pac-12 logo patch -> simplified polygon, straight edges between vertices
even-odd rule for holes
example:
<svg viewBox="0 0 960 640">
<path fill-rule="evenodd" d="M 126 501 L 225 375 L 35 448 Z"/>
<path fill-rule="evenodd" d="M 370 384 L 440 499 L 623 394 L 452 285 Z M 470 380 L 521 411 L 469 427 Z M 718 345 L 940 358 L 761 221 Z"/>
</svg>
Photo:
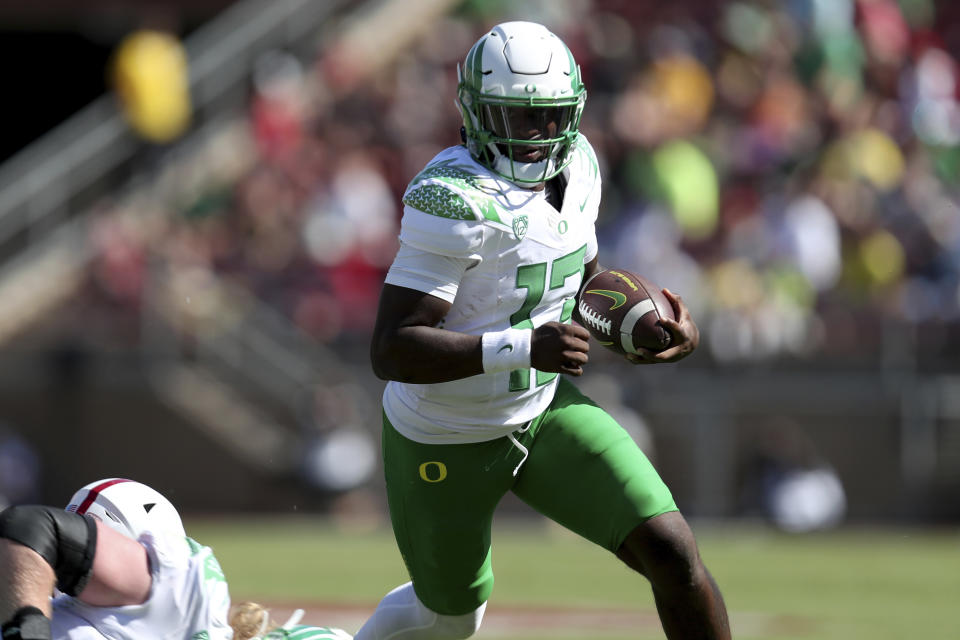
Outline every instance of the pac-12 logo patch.
<svg viewBox="0 0 960 640">
<path fill-rule="evenodd" d="M 514 218 L 512 226 L 513 227 L 513 231 L 517 239 L 520 240 L 525 236 L 528 228 L 528 219 L 527 215 L 519 215 Z"/>
</svg>

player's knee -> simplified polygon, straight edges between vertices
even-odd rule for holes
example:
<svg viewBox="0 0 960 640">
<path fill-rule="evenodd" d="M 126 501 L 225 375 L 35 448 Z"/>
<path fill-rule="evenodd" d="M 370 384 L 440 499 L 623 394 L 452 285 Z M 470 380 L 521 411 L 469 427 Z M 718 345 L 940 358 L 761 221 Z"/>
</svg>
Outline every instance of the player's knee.
<svg viewBox="0 0 960 640">
<path fill-rule="evenodd" d="M 457 616 L 447 615 L 437 615 L 437 620 L 435 626 L 437 633 L 436 638 L 446 640 L 464 640 L 472 636 L 479 630 L 486 605 L 486 602 L 474 611 L 467 614 Z"/>
<path fill-rule="evenodd" d="M 471 612 L 461 615 L 440 614 L 426 606 L 415 593 L 412 582 L 408 582 L 394 589 L 383 598 L 372 616 L 356 634 L 356 639 L 393 638 L 415 637 L 421 640 L 463 640 L 472 636 L 479 629 L 485 609 L 485 602 Z"/>
<path fill-rule="evenodd" d="M 57 587 L 69 595 L 77 595 L 83 590 L 91 574 L 97 538 L 95 522 L 89 518 L 49 507 L 32 505 L 19 505 L 7 509 L 0 514 L 0 537 L 33 549 L 52 567 L 57 578 Z"/>
<path fill-rule="evenodd" d="M 704 575 L 704 570 L 693 534 L 680 514 L 675 511 L 652 519 L 634 529 L 622 545 L 618 555 L 626 564 L 646 576 L 657 590 L 672 591 L 694 588 L 700 583 Z"/>
</svg>

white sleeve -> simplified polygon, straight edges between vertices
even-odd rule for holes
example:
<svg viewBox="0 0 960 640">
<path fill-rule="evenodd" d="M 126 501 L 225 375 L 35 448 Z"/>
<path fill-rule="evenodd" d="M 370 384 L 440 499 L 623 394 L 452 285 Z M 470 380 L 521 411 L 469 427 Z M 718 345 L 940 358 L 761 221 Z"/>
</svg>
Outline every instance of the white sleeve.
<svg viewBox="0 0 960 640">
<path fill-rule="evenodd" d="M 402 216 L 400 238 L 402 243 L 418 249 L 436 254 L 459 258 L 478 258 L 483 244 L 485 235 L 484 224 L 473 218 L 468 219 L 448 218 L 434 215 L 406 205 Z"/>
<path fill-rule="evenodd" d="M 454 301 L 463 275 L 468 268 L 477 264 L 479 260 L 471 258 L 463 258 L 440 255 L 412 247 L 402 242 L 398 253 L 385 278 L 386 283 L 393 285 L 422 291 L 451 303 Z"/>
<path fill-rule="evenodd" d="M 53 640 L 103 640 L 107 637 L 99 631 L 89 622 L 78 614 L 66 608 L 62 608 L 58 602 L 54 600 L 51 622 L 51 636 Z"/>
<path fill-rule="evenodd" d="M 227 640 L 233 636 L 228 623 L 230 602 L 228 588 L 220 566 L 210 549 L 180 535 L 154 536 L 148 532 L 140 536 L 139 541 L 145 548 L 150 559 L 152 582 L 149 598 L 142 604 L 113 607 L 100 607 L 87 604 L 76 598 L 61 596 L 53 601 L 52 629 L 54 640 L 88 640 L 94 638 L 109 638 L 113 640 L 138 640 L 148 638 L 206 638 L 210 640 Z"/>
</svg>

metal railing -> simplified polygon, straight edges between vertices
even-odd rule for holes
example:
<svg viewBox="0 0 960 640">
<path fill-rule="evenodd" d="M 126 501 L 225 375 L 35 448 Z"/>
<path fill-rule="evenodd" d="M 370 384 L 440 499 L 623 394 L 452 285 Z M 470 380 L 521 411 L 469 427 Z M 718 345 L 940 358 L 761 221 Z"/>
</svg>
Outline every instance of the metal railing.
<svg viewBox="0 0 960 640">
<path fill-rule="evenodd" d="M 12 255 L 43 238 L 67 220 L 83 214 L 95 199 L 124 180 L 125 165 L 133 159 L 142 145 L 129 130 L 111 94 L 96 100 L 0 166 L 0 264 Z M 253 60 L 269 48 L 282 47 L 294 50 L 309 46 L 311 37 L 325 20 L 350 3 L 346 0 L 282 0 L 274 2 L 247 0 L 231 6 L 215 19 L 192 34 L 185 42 L 189 60 L 191 93 L 196 123 L 201 124 L 242 108 L 246 94 L 246 78 Z"/>
<path fill-rule="evenodd" d="M 186 164 L 203 162 L 205 149 L 237 129 L 248 103 L 248 77 L 257 57 L 274 48 L 312 57 L 324 22 L 345 8 L 352 10 L 360 4 L 346 0 L 248 0 L 234 4 L 185 40 L 189 63 L 193 124 L 188 136 L 155 155 L 149 166 L 136 160 L 144 146 L 127 127 L 113 96 L 105 94 L 0 166 L 0 294 L 17 304 L 0 307 L 0 342 L 31 324 L 31 319 L 61 303 L 80 282 L 94 251 L 88 238 L 95 205 L 103 198 L 135 201 L 145 196 L 167 199 L 185 187 L 172 177 Z M 250 300 L 239 323 L 215 335 L 202 336 L 197 343 L 198 365 L 213 371 L 232 373 L 234 383 L 255 388 L 274 405 L 283 405 L 289 414 L 322 378 L 324 369 L 350 373 L 316 342 L 296 332 L 292 324 L 261 303 Z M 169 336 L 166 346 L 157 342 L 158 331 L 151 332 L 142 348 L 152 357 L 165 346 L 167 350 L 158 358 L 161 363 L 184 357 L 180 349 L 192 336 Z M 149 301 L 164 293 L 163 282 L 149 282 L 142 312 L 146 328 L 164 323 Z M 258 412 L 252 404 L 248 424 L 259 424 L 261 434 L 274 433 L 276 442 L 283 442 L 282 431 L 291 427 L 253 418 Z"/>
</svg>

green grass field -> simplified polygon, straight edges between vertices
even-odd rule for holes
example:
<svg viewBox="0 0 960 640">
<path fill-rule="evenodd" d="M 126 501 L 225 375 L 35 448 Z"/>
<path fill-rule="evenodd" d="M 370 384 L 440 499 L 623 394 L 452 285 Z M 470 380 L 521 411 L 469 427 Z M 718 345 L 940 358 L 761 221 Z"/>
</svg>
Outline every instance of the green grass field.
<svg viewBox="0 0 960 640">
<path fill-rule="evenodd" d="M 704 559 L 725 593 L 735 638 L 830 640 L 957 640 L 960 636 L 960 530 L 860 529 L 804 536 L 778 534 L 762 527 L 694 525 Z M 505 638 L 509 640 L 546 640 L 560 637 L 614 640 L 663 637 L 656 622 L 652 597 L 644 581 L 621 566 L 610 554 L 543 522 L 516 523 L 500 520 L 494 532 L 494 564 L 496 585 L 479 638 Z M 343 626 L 352 632 L 387 590 L 407 580 L 389 530 L 342 530 L 325 521 L 305 519 L 188 521 L 190 535 L 214 548 L 229 579 L 234 600 L 253 599 L 271 603 L 317 604 L 328 619 L 308 621 Z M 514 615 L 497 623 L 498 611 Z M 588 614 L 581 623 L 574 614 Z"/>
</svg>

